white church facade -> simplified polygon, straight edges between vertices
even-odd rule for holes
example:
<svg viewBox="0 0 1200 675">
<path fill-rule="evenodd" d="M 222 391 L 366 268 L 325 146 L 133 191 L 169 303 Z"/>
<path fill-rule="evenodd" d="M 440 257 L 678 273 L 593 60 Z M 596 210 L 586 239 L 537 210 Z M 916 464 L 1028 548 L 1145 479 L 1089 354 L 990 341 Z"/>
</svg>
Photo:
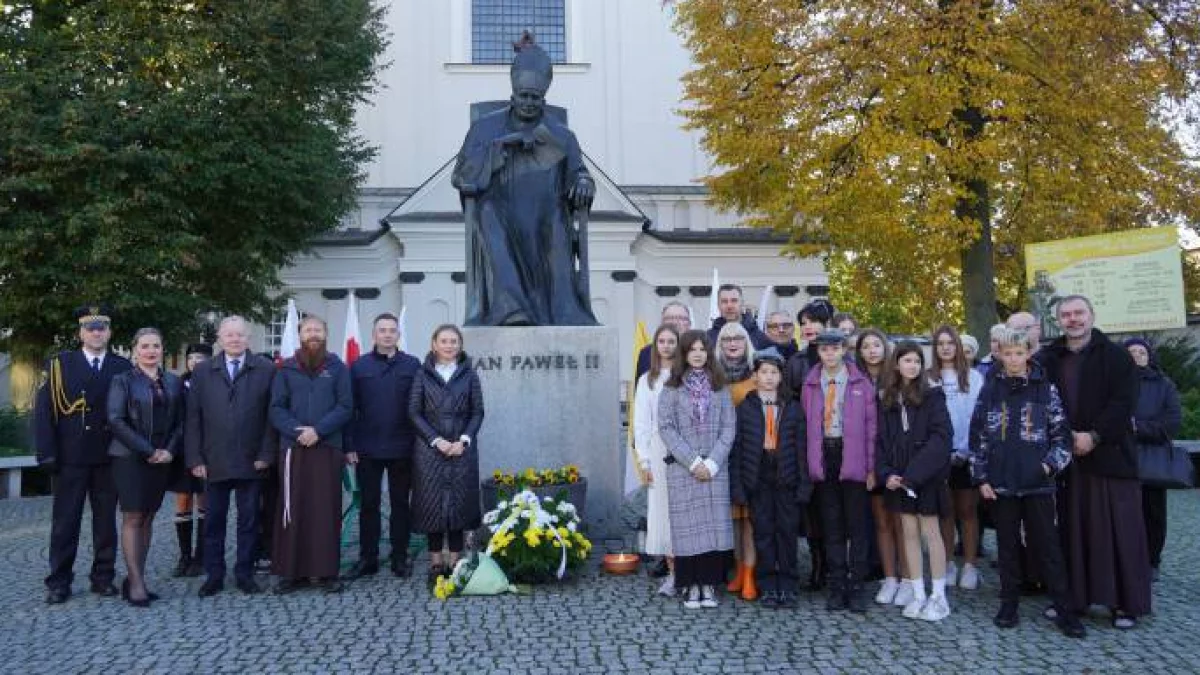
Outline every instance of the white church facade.
<svg viewBox="0 0 1200 675">
<path fill-rule="evenodd" d="M 738 227 L 738 216 L 713 209 L 699 180 L 713 169 L 694 132 L 683 130 L 681 76 L 690 68 L 689 56 L 672 28 L 673 15 L 656 0 L 392 0 L 386 16 L 391 38 L 379 91 L 358 116 L 359 131 L 379 149 L 355 210 L 339 231 L 321 239 L 281 275 L 299 309 L 328 319 L 331 346 L 341 344 L 349 292 L 358 296 L 361 336 L 369 341 L 371 319 L 379 312 L 405 310 L 409 350 L 423 355 L 431 329 L 443 322 L 461 323 L 465 312 L 464 225 L 458 194 L 449 183 L 453 162 L 469 125 L 471 103 L 508 99 L 511 44 L 528 27 L 557 62 L 547 103 L 565 108 L 598 188 L 590 220 L 590 278 L 593 310 L 601 323 L 617 327 L 622 355 L 632 353 L 635 327 L 640 319 L 653 331 L 663 303 L 675 299 L 690 305 L 698 325 L 706 327 L 713 268 L 723 281 L 743 285 L 748 303 L 756 306 L 765 285 L 777 288 L 770 307 L 795 313 L 811 295 L 824 295 L 828 280 L 820 260 L 781 257 L 782 236 Z M 259 331 L 260 349 L 269 353 L 278 346 L 281 321 Z M 632 363 L 622 363 L 621 379 L 632 376 Z"/>
</svg>

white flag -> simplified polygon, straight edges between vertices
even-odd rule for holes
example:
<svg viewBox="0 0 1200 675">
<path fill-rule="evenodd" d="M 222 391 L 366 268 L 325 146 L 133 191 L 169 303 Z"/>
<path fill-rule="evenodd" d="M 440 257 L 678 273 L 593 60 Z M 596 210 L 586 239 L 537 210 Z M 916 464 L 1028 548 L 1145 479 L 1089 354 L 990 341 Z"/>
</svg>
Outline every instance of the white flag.
<svg viewBox="0 0 1200 675">
<path fill-rule="evenodd" d="M 758 308 L 757 324 L 760 331 L 765 331 L 766 327 L 766 322 L 769 311 L 768 307 L 773 291 L 773 286 L 768 284 L 764 289 Z"/>
<path fill-rule="evenodd" d="M 714 267 L 713 271 L 710 301 L 709 317 L 710 323 L 721 316 L 719 308 L 718 296 L 719 282 L 718 270 Z"/>
<path fill-rule="evenodd" d="M 401 352 L 408 353 L 407 338 L 408 333 L 406 327 L 406 306 L 402 306 L 398 321 L 399 335 L 399 340 L 398 347 Z"/>
<path fill-rule="evenodd" d="M 293 357 L 295 353 L 299 348 L 298 324 L 299 320 L 298 313 L 294 300 L 289 298 L 287 302 L 287 306 L 284 325 L 281 337 L 279 357 L 283 360 Z"/>
</svg>

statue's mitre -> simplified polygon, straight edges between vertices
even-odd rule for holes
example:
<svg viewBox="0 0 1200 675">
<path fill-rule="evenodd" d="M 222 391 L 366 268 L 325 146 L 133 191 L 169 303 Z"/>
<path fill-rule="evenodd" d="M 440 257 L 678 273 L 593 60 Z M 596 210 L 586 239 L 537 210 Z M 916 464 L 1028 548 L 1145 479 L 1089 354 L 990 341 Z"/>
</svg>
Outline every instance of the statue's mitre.
<svg viewBox="0 0 1200 675">
<path fill-rule="evenodd" d="M 520 40 L 514 43 L 513 47 L 516 53 L 511 64 L 510 76 L 513 90 L 528 88 L 535 88 L 544 95 L 548 90 L 553 78 L 553 71 L 552 60 L 546 52 L 536 44 L 534 37 L 529 31 L 525 31 Z"/>
</svg>

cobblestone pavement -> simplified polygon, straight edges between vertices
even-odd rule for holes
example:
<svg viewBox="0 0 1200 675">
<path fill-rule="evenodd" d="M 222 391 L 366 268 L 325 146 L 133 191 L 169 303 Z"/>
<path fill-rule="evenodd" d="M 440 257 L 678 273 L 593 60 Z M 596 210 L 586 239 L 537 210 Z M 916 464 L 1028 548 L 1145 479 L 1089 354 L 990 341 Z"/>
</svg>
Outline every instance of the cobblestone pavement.
<svg viewBox="0 0 1200 675">
<path fill-rule="evenodd" d="M 954 592 L 952 616 L 937 626 L 904 619 L 897 609 L 873 607 L 866 616 L 826 612 L 817 597 L 805 597 L 797 611 L 774 611 L 727 598 L 717 610 L 686 611 L 676 602 L 653 596 L 655 581 L 645 577 L 604 577 L 595 569 L 559 587 L 538 588 L 529 596 L 436 601 L 420 575 L 404 581 L 385 574 L 356 582 L 340 597 L 305 590 L 289 596 L 244 596 L 231 589 L 204 601 L 196 596 L 201 579 L 170 579 L 176 548 L 169 519 L 159 517 L 149 572 L 152 588 L 163 597 L 149 609 L 136 609 L 114 599 L 100 599 L 85 592 L 91 546 L 85 533 L 72 600 L 53 608 L 42 603 L 49 525 L 49 499 L 0 500 L 0 672 L 27 675 L 42 673 L 461 673 L 692 673 L 820 672 L 1143 673 L 1200 672 L 1196 657 L 1200 592 L 1194 562 L 1200 555 L 1200 491 L 1171 493 L 1171 526 L 1161 582 L 1155 586 L 1156 614 L 1131 632 L 1117 632 L 1099 615 L 1086 621 L 1090 635 L 1082 642 L 1062 637 L 1039 615 L 1045 599 L 1031 598 L 1022 604 L 1020 628 L 1002 632 L 991 626 L 997 583 L 995 570 L 985 563 L 985 586 L 976 592 Z"/>
</svg>

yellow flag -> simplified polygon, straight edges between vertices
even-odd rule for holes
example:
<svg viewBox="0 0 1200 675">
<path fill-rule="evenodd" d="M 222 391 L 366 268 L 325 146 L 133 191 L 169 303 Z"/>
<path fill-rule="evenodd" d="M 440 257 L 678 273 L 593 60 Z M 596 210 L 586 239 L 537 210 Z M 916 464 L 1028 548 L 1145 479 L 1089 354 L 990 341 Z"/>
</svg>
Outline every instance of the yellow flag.
<svg viewBox="0 0 1200 675">
<path fill-rule="evenodd" d="M 638 321 L 635 330 L 633 352 L 633 370 L 634 376 L 630 379 L 627 395 L 627 408 L 628 430 L 627 446 L 630 450 L 635 467 L 640 465 L 637 450 L 634 446 L 634 402 L 637 380 L 637 367 L 638 357 L 643 348 L 651 343 L 651 338 L 648 332 L 644 321 Z"/>
</svg>

